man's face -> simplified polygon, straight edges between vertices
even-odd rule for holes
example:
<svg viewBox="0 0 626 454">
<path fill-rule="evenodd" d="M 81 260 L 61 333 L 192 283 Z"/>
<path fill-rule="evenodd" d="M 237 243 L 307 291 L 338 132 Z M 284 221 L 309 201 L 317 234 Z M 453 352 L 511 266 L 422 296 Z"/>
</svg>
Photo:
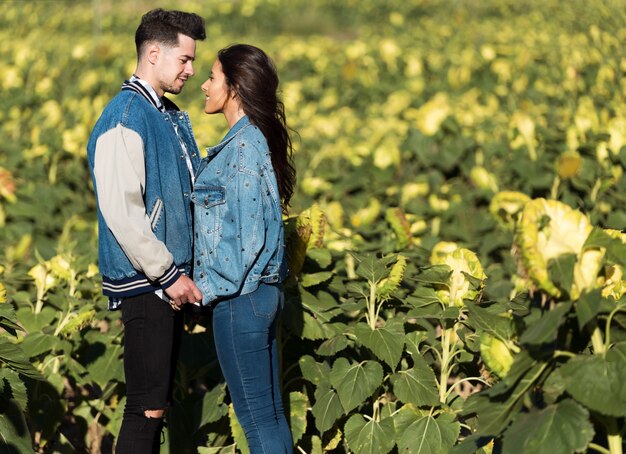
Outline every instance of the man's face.
<svg viewBox="0 0 626 454">
<path fill-rule="evenodd" d="M 194 75 L 193 62 L 195 58 L 196 43 L 194 39 L 185 35 L 179 34 L 177 47 L 160 46 L 160 54 L 155 66 L 158 87 L 153 87 L 161 92 L 159 96 L 168 93 L 176 94 L 180 93 L 187 79 Z"/>
</svg>

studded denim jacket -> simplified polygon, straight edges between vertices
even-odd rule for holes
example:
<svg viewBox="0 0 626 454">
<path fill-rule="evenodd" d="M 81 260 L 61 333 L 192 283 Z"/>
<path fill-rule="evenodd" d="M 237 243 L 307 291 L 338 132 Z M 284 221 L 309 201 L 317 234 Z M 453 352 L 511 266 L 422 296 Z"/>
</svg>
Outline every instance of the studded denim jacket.
<svg viewBox="0 0 626 454">
<path fill-rule="evenodd" d="M 207 149 L 207 157 L 202 160 L 198 168 L 191 198 L 194 205 L 194 281 L 203 294 L 203 305 L 209 305 L 222 298 L 250 293 L 255 290 L 261 282 L 268 283 L 282 282 L 286 275 L 285 245 L 280 198 L 267 142 L 261 131 L 245 115 L 231 129 L 218 145 Z"/>
</svg>

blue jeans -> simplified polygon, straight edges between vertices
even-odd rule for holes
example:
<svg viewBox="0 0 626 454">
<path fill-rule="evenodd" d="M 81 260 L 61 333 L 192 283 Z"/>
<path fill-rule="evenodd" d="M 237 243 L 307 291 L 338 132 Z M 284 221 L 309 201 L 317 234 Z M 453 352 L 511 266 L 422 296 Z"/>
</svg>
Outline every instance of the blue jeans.
<svg viewBox="0 0 626 454">
<path fill-rule="evenodd" d="M 285 417 L 279 387 L 276 324 L 284 302 L 283 292 L 280 285 L 260 284 L 259 288 L 251 293 L 221 301 L 213 308 L 213 327 L 216 349 L 221 368 L 226 381 L 237 417 L 245 433 L 251 454 L 292 454 L 293 450 L 292 436 Z"/>
</svg>

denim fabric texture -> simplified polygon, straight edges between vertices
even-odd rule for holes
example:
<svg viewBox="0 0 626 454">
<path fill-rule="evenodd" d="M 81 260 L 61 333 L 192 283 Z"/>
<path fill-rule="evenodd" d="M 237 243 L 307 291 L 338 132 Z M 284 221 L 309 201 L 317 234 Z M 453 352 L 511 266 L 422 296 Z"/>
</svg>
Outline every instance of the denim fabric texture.
<svg viewBox="0 0 626 454">
<path fill-rule="evenodd" d="M 142 138 L 146 177 L 144 198 L 147 214 L 150 219 L 155 236 L 164 243 L 173 256 L 175 266 L 187 274 L 191 271 L 192 255 L 192 217 L 190 197 L 192 189 L 186 161 L 178 137 L 185 143 L 194 167 L 198 165 L 200 156 L 187 113 L 176 110 L 170 101 L 167 112 L 160 112 L 141 95 L 132 91 L 122 91 L 110 101 L 95 125 L 87 147 L 88 157 L 92 179 L 97 139 L 103 134 L 120 125 L 136 132 Z M 98 210 L 99 248 L 99 268 L 104 280 L 125 284 L 131 289 L 133 282 L 146 279 L 142 273 L 135 269 L 121 248 Z M 159 289 L 158 283 L 153 289 L 137 288 L 136 292 L 112 295 L 124 297 Z"/>
<path fill-rule="evenodd" d="M 276 335 L 277 321 L 283 306 L 284 300 L 281 284 L 260 284 L 254 292 L 221 301 L 213 308 L 213 329 L 217 354 L 226 381 L 237 417 L 245 433 L 251 454 L 291 454 L 293 450 L 293 440 L 284 412 L 279 386 L 279 365 Z"/>
<path fill-rule="evenodd" d="M 287 273 L 284 233 L 280 197 L 267 142 L 261 131 L 244 116 L 231 129 L 219 145 L 207 149 L 207 157 L 202 160 L 197 170 L 192 197 L 194 208 L 194 270 L 193 279 L 203 294 L 203 305 L 208 305 L 221 298 L 244 294 L 254 291 L 260 283 L 277 283 L 283 281 Z"/>
</svg>

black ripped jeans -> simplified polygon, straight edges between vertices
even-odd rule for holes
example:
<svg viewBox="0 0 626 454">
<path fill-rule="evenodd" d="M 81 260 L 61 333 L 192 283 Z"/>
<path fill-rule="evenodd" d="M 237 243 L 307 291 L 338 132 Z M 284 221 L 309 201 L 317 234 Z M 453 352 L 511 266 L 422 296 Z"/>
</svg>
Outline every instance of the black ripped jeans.
<svg viewBox="0 0 626 454">
<path fill-rule="evenodd" d="M 150 293 L 124 299 L 121 308 L 125 332 L 124 343 L 124 367 L 126 383 L 126 402 L 122 424 L 116 445 L 116 454 L 150 454 L 159 452 L 163 422 L 163 418 L 149 418 L 143 413 L 147 410 L 166 410 L 171 404 L 171 391 L 179 348 L 182 323 L 181 313 L 173 310 L 170 305 L 155 294 Z"/>
</svg>

